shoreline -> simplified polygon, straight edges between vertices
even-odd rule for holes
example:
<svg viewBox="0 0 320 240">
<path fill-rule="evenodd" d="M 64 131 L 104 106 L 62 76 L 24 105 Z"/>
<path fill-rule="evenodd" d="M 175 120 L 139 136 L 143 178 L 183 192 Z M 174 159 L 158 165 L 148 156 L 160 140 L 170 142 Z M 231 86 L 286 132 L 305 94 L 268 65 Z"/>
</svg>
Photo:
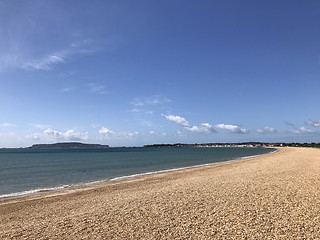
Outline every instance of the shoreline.
<svg viewBox="0 0 320 240">
<path fill-rule="evenodd" d="M 31 196 L 36 195 L 42 195 L 61 191 L 84 188 L 89 186 L 93 186 L 101 184 L 123 180 L 140 177 L 156 174 L 171 172 L 200 167 L 207 166 L 224 163 L 236 161 L 244 159 L 252 158 L 261 156 L 278 152 L 280 150 L 277 148 L 266 148 L 269 149 L 275 149 L 274 151 L 262 154 L 255 155 L 242 157 L 237 158 L 228 160 L 224 160 L 217 162 L 207 163 L 175 168 L 170 169 L 166 169 L 135 174 L 124 176 L 115 177 L 110 179 L 105 179 L 88 182 L 83 183 L 67 184 L 45 188 L 34 189 L 26 190 L 21 192 L 17 192 L 5 194 L 0 195 L 0 202 L 6 200 L 14 199 Z"/>
<path fill-rule="evenodd" d="M 320 149 L 302 148 L 281 148 L 277 153 L 217 164 L 137 177 L 71 190 L 0 201 L 0 239 L 6 239 L 194 239 L 320 239 L 320 177 Z"/>
<path fill-rule="evenodd" d="M 144 176 L 156 174 L 171 172 L 194 168 L 201 167 L 209 166 L 218 164 L 232 162 L 244 159 L 247 159 L 261 156 L 275 153 L 279 151 L 279 149 L 275 149 L 274 151 L 262 154 L 255 155 L 242 157 L 237 158 L 228 160 L 218 161 L 220 162 L 207 163 L 182 167 L 170 169 L 166 169 L 162 170 L 148 172 L 144 173 L 140 173 L 126 176 L 116 177 L 111 179 L 105 182 L 112 182 L 122 180 Z M 272 148 L 271 148 L 269 149 L 274 149 Z M 1 202 L 1 198 L 0 200 Z"/>
</svg>

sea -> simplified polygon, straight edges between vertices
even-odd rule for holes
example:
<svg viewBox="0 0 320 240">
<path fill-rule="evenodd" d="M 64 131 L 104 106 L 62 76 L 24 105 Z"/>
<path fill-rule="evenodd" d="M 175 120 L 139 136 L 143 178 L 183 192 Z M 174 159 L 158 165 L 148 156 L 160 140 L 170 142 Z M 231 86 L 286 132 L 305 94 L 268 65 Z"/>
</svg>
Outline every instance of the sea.
<svg viewBox="0 0 320 240">
<path fill-rule="evenodd" d="M 269 153 L 275 151 L 275 149 L 267 148 L 244 148 L 220 147 L 216 148 L 212 147 L 171 147 L 151 148 L 135 147 L 129 148 L 86 149 L 31 149 L 26 148 L 20 149 L 0 149 L 0 200 L 44 192 L 55 191 L 62 189 L 73 188 L 144 175 L 203 165 L 212 164 L 220 162 L 240 159 Z"/>
</svg>

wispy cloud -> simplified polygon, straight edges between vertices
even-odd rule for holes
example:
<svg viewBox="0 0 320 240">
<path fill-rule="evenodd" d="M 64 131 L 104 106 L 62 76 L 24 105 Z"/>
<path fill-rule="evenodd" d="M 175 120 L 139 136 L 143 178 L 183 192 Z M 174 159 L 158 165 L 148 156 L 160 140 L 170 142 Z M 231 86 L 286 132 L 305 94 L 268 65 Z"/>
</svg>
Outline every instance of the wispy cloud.
<svg viewBox="0 0 320 240">
<path fill-rule="evenodd" d="M 87 47 L 93 44 L 95 42 L 91 39 L 81 39 L 83 40 L 76 41 L 70 44 L 70 46 L 74 48 L 78 48 L 82 50 L 83 51 L 89 51 Z"/>
<path fill-rule="evenodd" d="M 0 55 L 0 72 L 5 71 L 3 70 L 7 69 L 11 67 L 14 67 L 19 66 L 19 60 L 17 55 L 12 53 L 10 54 L 5 54 L 2 53 L 1 57 Z"/>
<path fill-rule="evenodd" d="M 308 120 L 310 121 L 306 121 L 305 124 L 312 127 L 320 127 L 320 120 L 316 121 L 312 120 Z"/>
<path fill-rule="evenodd" d="M 20 63 L 22 69 L 29 70 L 50 70 L 56 65 L 63 63 L 65 63 L 72 58 L 77 55 L 89 54 L 95 52 L 96 50 L 94 47 L 90 46 L 91 41 L 87 41 L 83 40 L 75 43 L 70 44 L 70 47 L 57 51 L 49 53 L 42 57 L 29 60 L 22 61 L 21 65 Z"/>
<path fill-rule="evenodd" d="M 66 55 L 61 52 L 57 52 L 44 57 L 40 59 L 35 60 L 23 63 L 22 68 L 26 70 L 50 70 L 52 67 L 52 65 L 65 62 Z"/>
<path fill-rule="evenodd" d="M 137 131 L 133 131 L 135 132 L 119 132 L 118 135 L 119 137 L 124 138 L 128 138 L 137 137 L 139 136 L 139 132 Z"/>
<path fill-rule="evenodd" d="M 73 90 L 73 88 L 69 88 L 71 87 L 67 88 L 64 88 L 59 91 L 66 93 L 69 92 Z"/>
<path fill-rule="evenodd" d="M 154 114 L 154 112 L 155 111 L 146 109 L 138 108 L 134 108 L 130 110 L 127 112 L 132 113 L 137 113 L 135 114 L 139 113 L 143 114 L 150 115 Z"/>
<path fill-rule="evenodd" d="M 176 135 L 180 137 L 185 136 L 184 132 L 180 131 L 179 131 L 175 132 L 178 134 Z"/>
<path fill-rule="evenodd" d="M 243 134 L 247 134 L 248 132 L 248 130 L 243 128 L 241 128 L 237 125 L 223 124 L 218 124 L 214 127 L 221 129 L 227 130 L 232 132 L 234 133 Z"/>
<path fill-rule="evenodd" d="M 42 124 L 31 124 L 29 125 L 35 128 L 42 129 L 47 129 L 51 127 L 50 125 Z"/>
<path fill-rule="evenodd" d="M 288 130 L 288 132 L 296 134 L 303 134 L 314 133 L 314 131 L 308 128 L 301 126 L 303 127 L 299 127 L 294 124 L 289 122 L 286 122 L 284 123 L 292 128 Z M 317 121 L 309 120 L 305 122 L 305 125 L 312 127 L 320 127 L 320 121 Z"/>
<path fill-rule="evenodd" d="M 131 106 L 131 109 L 126 112 L 129 112 L 133 117 L 140 125 L 152 127 L 154 126 L 154 122 L 153 121 L 154 115 L 158 115 L 161 111 L 164 111 L 168 109 L 168 105 L 171 101 L 171 100 L 163 96 L 159 95 L 152 95 L 154 96 L 139 98 L 134 98 L 132 101 L 128 102 Z"/>
<path fill-rule="evenodd" d="M 132 109 L 127 112 L 133 113 L 137 113 L 141 112 L 141 110 L 137 108 L 134 108 Z"/>
<path fill-rule="evenodd" d="M 91 127 L 95 129 L 100 127 L 101 125 L 97 123 L 93 123 L 92 125 L 91 123 Z"/>
<path fill-rule="evenodd" d="M 17 125 L 10 123 L 2 123 L 1 125 L 0 123 L 0 127 L 14 127 Z"/>
<path fill-rule="evenodd" d="M 313 131 L 304 127 L 298 127 L 300 128 L 290 129 L 289 132 L 297 134 L 299 134 L 312 133 Z"/>
<path fill-rule="evenodd" d="M 90 83 L 86 84 L 86 85 L 89 91 L 90 92 L 94 94 L 102 94 L 102 95 L 110 93 L 107 89 L 107 86 L 102 84 L 103 85 L 99 84 L 93 83 Z"/>
<path fill-rule="evenodd" d="M 257 132 L 262 134 L 275 133 L 278 131 L 274 128 L 270 127 L 265 126 L 267 127 L 265 127 L 262 129 L 257 129 Z"/>
<path fill-rule="evenodd" d="M 284 124 L 291 127 L 295 127 L 295 124 L 287 121 L 285 121 Z"/>
<path fill-rule="evenodd" d="M 138 107 L 152 106 L 160 104 L 162 104 L 166 103 L 171 102 L 171 100 L 167 98 L 163 97 L 159 95 L 154 95 L 154 96 L 142 98 L 136 98 L 129 103 L 133 105 L 133 106 Z"/>
</svg>

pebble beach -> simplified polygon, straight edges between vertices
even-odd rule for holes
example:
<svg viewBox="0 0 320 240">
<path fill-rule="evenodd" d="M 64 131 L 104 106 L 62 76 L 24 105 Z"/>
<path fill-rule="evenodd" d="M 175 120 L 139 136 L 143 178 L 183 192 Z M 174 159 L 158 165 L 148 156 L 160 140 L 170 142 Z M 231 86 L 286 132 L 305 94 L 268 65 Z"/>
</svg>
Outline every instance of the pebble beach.
<svg viewBox="0 0 320 240">
<path fill-rule="evenodd" d="M 75 189 L 47 193 L 0 201 L 0 239 L 320 239 L 320 150 L 308 148 L 280 148 L 278 152 L 256 157 L 206 166 L 144 176 Z"/>
</svg>

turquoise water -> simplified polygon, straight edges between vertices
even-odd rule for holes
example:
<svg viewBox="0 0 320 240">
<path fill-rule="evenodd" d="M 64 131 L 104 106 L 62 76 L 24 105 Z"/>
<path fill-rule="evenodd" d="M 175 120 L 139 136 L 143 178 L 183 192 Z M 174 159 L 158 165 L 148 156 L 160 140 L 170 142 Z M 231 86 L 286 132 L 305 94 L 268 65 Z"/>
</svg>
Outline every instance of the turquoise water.
<svg viewBox="0 0 320 240">
<path fill-rule="evenodd" d="M 64 188 L 81 186 L 95 182 L 95 183 L 112 180 L 119 177 L 141 174 L 164 170 L 180 168 L 197 165 L 220 162 L 250 156 L 263 154 L 274 151 L 276 149 L 252 148 L 192 148 L 185 147 L 181 148 L 115 148 L 87 150 L 85 149 L 59 150 L 55 149 L 46 150 L 32 149 L 0 149 L 0 199 L 19 196 L 46 191 L 51 191 Z"/>
</svg>

